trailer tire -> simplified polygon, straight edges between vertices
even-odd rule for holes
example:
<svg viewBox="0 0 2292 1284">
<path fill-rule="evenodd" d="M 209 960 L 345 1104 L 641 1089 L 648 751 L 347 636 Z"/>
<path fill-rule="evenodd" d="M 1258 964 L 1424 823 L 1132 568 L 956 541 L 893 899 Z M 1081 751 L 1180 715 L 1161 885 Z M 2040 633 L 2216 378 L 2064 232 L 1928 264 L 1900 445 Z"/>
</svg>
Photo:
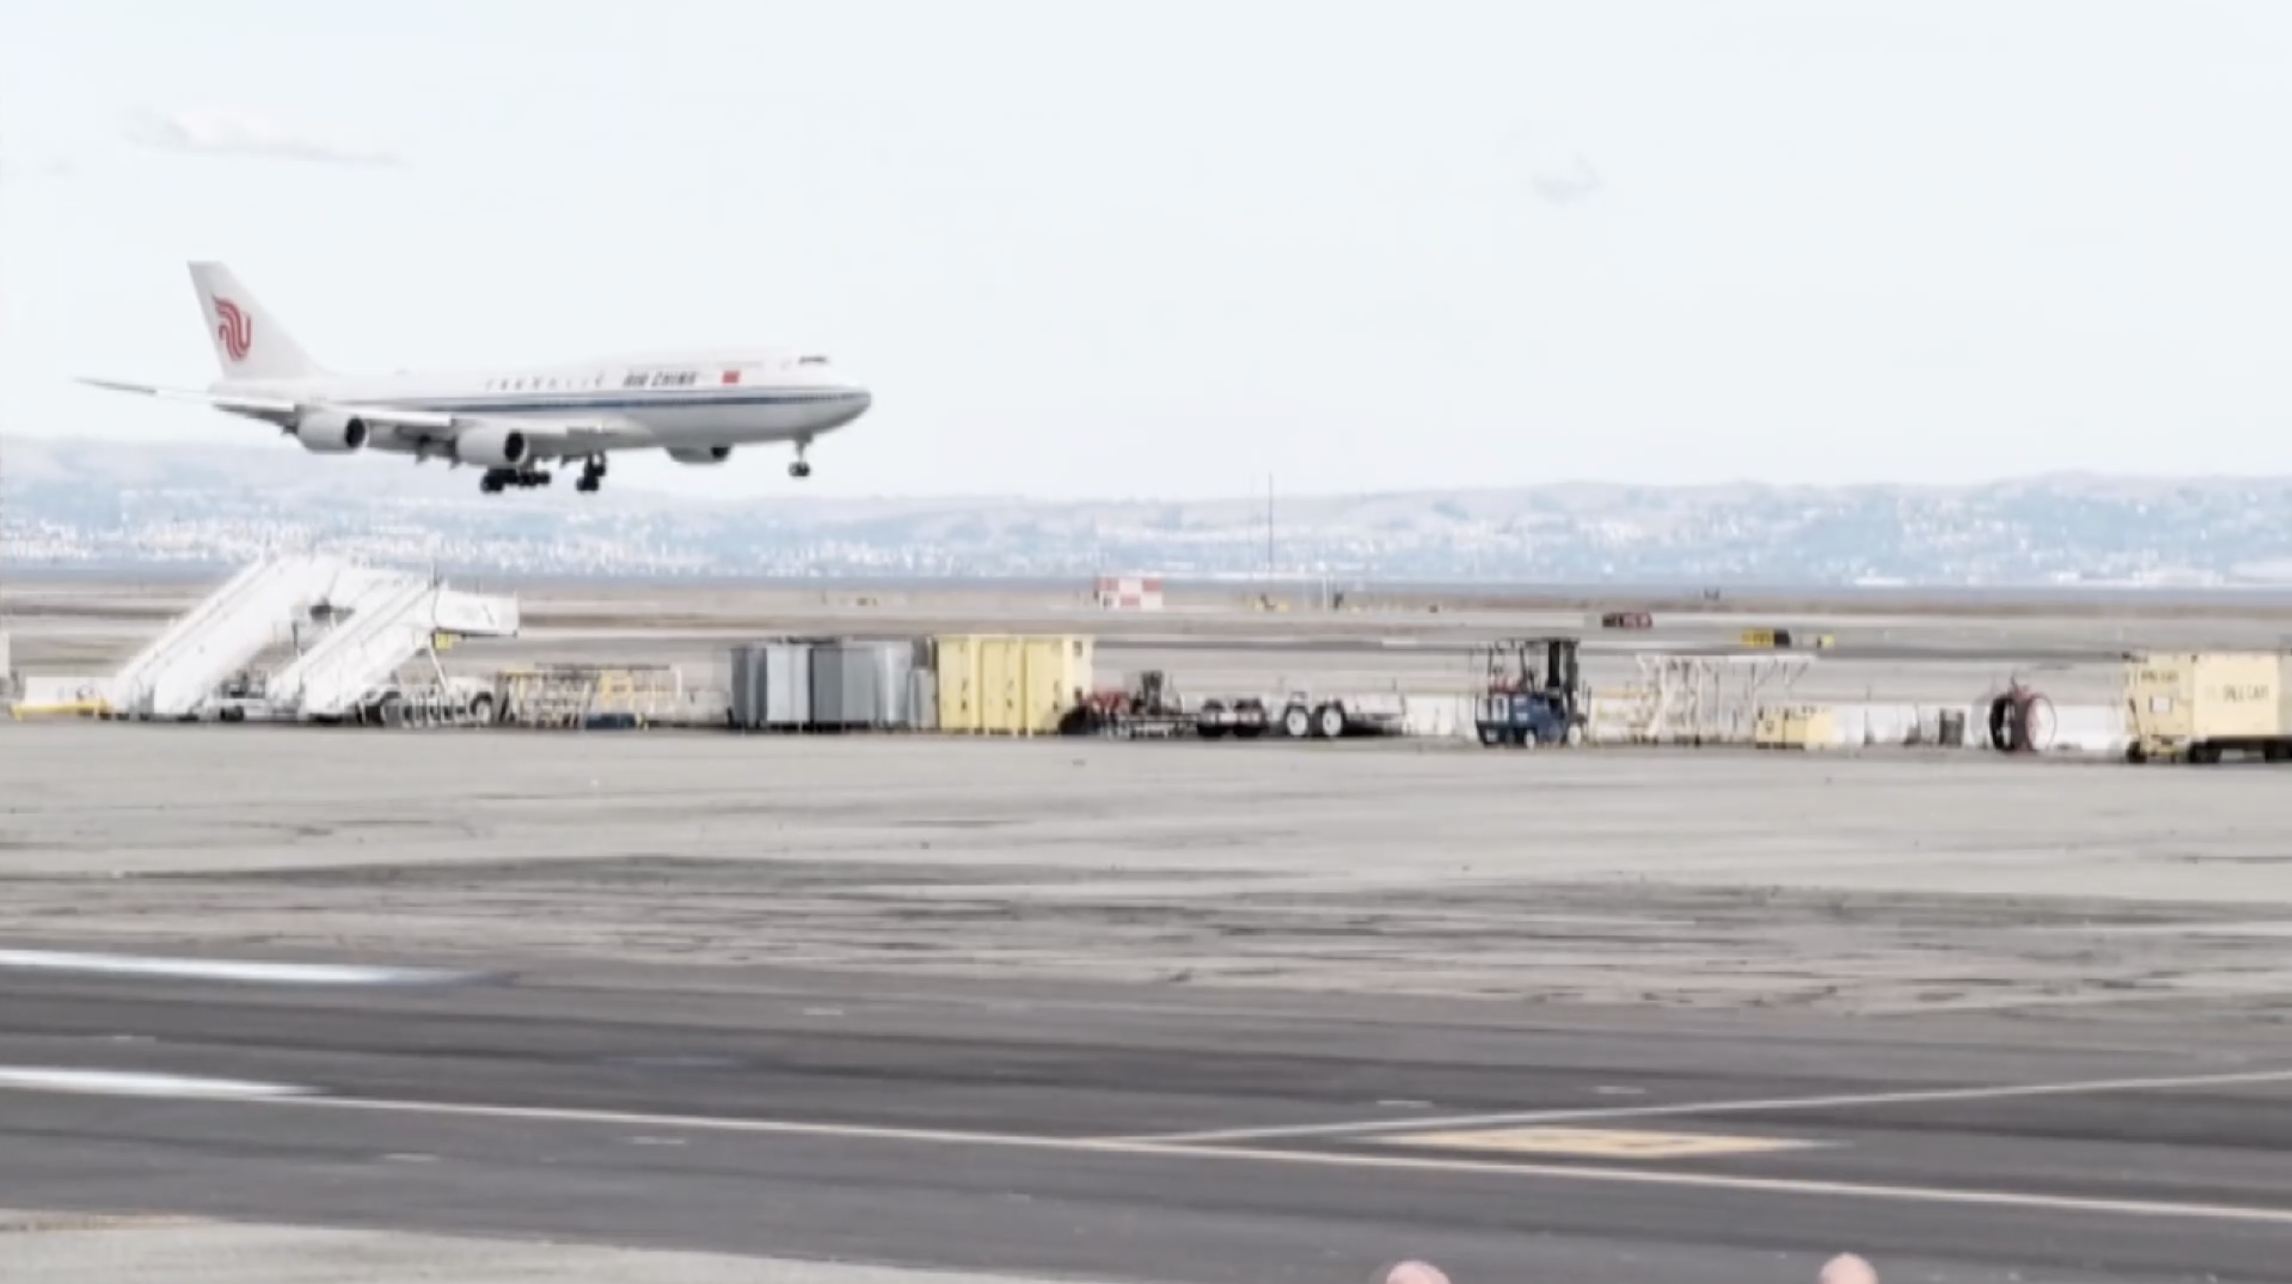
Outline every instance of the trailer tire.
<svg viewBox="0 0 2292 1284">
<path fill-rule="evenodd" d="M 1314 712 L 1314 731 L 1319 737 L 1327 739 L 1337 739 L 1343 736 L 1345 729 L 1345 717 L 1342 708 L 1335 704 L 1325 704 Z"/>
<path fill-rule="evenodd" d="M 1479 738 L 1482 744 L 1489 747 L 1497 747 L 1502 745 L 1508 737 L 1504 730 L 1495 726 L 1485 726 L 1480 729 Z"/>
<path fill-rule="evenodd" d="M 491 694 L 481 693 L 473 698 L 468 707 L 468 716 L 474 725 L 484 726 L 491 725 L 494 721 L 494 700 Z"/>
<path fill-rule="evenodd" d="M 1289 737 L 1300 739 L 1310 737 L 1312 730 L 1311 718 L 1303 705 L 1292 705 L 1285 710 L 1282 721 L 1283 730 Z"/>
<path fill-rule="evenodd" d="M 1571 723 L 1567 728 L 1564 739 L 1566 744 L 1570 747 L 1579 747 L 1584 743 L 1586 736 L 1584 725 L 1580 723 Z"/>
</svg>

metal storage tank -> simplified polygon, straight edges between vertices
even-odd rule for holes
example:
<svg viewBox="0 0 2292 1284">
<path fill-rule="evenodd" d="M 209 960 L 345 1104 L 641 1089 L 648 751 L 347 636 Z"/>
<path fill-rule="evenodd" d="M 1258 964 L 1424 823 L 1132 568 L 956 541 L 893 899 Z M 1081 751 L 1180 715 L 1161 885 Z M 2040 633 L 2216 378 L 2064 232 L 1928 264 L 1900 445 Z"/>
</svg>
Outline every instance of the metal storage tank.
<svg viewBox="0 0 2292 1284">
<path fill-rule="evenodd" d="M 920 664 L 909 671 L 909 692 L 906 728 L 917 731 L 930 732 L 939 730 L 937 683 L 932 667 Z"/>
<path fill-rule="evenodd" d="M 739 730 L 751 729 L 757 725 L 757 712 L 754 696 L 754 648 L 746 644 L 736 644 L 730 650 L 729 661 L 730 711 L 732 725 Z"/>
<path fill-rule="evenodd" d="M 780 640 L 755 648 L 756 674 L 753 687 L 758 692 L 759 718 L 757 725 L 774 729 L 801 729 L 811 722 L 811 669 L 812 647 L 803 641 Z"/>
<path fill-rule="evenodd" d="M 875 704 L 871 712 L 871 725 L 883 728 L 899 728 L 909 725 L 911 676 L 915 668 L 916 645 L 910 639 L 859 644 L 869 652 L 876 673 Z"/>
<path fill-rule="evenodd" d="M 731 656 L 731 688 L 733 721 L 741 729 L 801 729 L 811 721 L 811 645 L 797 639 L 778 639 L 772 641 L 734 646 Z"/>
<path fill-rule="evenodd" d="M 884 702 L 880 692 L 882 677 L 877 646 L 846 640 L 837 640 L 814 644 L 811 655 L 811 675 L 812 724 L 824 728 L 857 728 L 877 725 Z"/>
</svg>

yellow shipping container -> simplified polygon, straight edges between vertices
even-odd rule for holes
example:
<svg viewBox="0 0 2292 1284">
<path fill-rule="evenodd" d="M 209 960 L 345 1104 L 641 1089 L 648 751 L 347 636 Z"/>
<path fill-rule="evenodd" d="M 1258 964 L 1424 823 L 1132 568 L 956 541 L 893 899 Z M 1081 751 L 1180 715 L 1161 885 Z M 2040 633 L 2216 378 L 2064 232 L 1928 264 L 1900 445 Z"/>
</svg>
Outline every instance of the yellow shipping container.
<svg viewBox="0 0 2292 1284">
<path fill-rule="evenodd" d="M 1838 744 L 1835 711 L 1827 706 L 1808 706 L 1800 711 L 1796 747 L 1812 750 L 1833 748 Z"/>
<path fill-rule="evenodd" d="M 1758 747 L 1808 750 L 1832 747 L 1836 742 L 1836 721 L 1834 711 L 1827 706 L 1813 705 L 1763 707 L 1757 712 L 1752 741 Z"/>
<path fill-rule="evenodd" d="M 2146 654 L 2129 659 L 2125 677 L 2125 701 L 2135 756 L 2212 758 L 2221 749 L 2268 749 L 2270 743 L 2292 739 L 2292 652 L 2195 652 Z"/>
<path fill-rule="evenodd" d="M 944 732 L 979 734 L 1043 734 L 1056 732 L 1063 715 L 1094 687 L 1094 641 L 1081 635 L 944 635 L 935 640 L 939 727 Z"/>
</svg>

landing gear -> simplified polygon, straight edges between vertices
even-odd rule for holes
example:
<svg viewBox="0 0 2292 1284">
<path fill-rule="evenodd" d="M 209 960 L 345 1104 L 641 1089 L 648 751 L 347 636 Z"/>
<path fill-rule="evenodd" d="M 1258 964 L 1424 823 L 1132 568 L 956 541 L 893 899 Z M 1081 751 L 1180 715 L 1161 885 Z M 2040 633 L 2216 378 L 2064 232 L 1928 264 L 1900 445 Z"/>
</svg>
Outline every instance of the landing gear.
<svg viewBox="0 0 2292 1284">
<path fill-rule="evenodd" d="M 811 475 L 811 467 L 804 457 L 810 443 L 808 439 L 798 440 L 795 447 L 797 459 L 789 466 L 790 477 L 801 479 Z"/>
<path fill-rule="evenodd" d="M 607 471 L 606 457 L 602 455 L 589 456 L 585 461 L 582 475 L 576 484 L 576 490 L 587 493 L 597 492 Z"/>
<path fill-rule="evenodd" d="M 550 485 L 553 479 L 552 474 L 535 469 L 517 469 L 496 468 L 486 470 L 481 479 L 480 488 L 482 493 L 498 493 L 511 486 L 523 489 Z"/>
</svg>

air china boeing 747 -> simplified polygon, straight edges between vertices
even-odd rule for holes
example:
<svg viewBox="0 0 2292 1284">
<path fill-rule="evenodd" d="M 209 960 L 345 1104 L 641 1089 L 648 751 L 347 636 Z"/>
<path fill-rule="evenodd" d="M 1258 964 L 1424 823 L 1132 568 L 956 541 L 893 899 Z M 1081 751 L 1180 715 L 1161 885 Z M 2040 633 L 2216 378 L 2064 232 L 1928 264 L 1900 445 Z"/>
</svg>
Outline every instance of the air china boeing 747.
<svg viewBox="0 0 2292 1284">
<path fill-rule="evenodd" d="M 620 356 L 554 366 L 434 374 L 338 375 L 316 364 L 221 263 L 192 263 L 189 270 L 224 377 L 201 391 L 89 378 L 81 381 L 105 389 L 200 402 L 232 414 L 272 423 L 313 453 L 344 454 L 369 449 L 481 466 L 484 493 L 550 484 L 544 463 L 583 460 L 579 491 L 597 491 L 611 451 L 661 449 L 682 464 L 721 464 L 738 444 L 793 443 L 792 477 L 808 477 L 807 449 L 816 438 L 858 419 L 871 406 L 870 392 L 846 380 L 824 356 L 766 350 L 668 353 L 657 357 Z"/>
</svg>

